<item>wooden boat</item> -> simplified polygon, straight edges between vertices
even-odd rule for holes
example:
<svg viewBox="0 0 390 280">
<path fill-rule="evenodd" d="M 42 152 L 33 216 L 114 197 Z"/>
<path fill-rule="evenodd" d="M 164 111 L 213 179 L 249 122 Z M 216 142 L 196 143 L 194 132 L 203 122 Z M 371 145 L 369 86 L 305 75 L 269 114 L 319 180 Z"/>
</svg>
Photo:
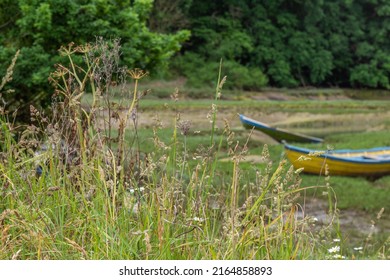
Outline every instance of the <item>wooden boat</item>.
<svg viewBox="0 0 390 280">
<path fill-rule="evenodd" d="M 291 162 L 295 169 L 303 168 L 303 172 L 307 173 L 324 175 L 326 164 L 328 169 L 329 175 L 360 176 L 371 178 L 377 178 L 390 173 L 390 147 L 379 147 L 363 150 L 340 150 L 318 151 L 294 146 L 284 143 L 285 153 L 289 161 Z"/>
<path fill-rule="evenodd" d="M 279 142 L 285 141 L 290 142 L 313 143 L 318 143 L 323 142 L 323 139 L 315 137 L 309 136 L 303 134 L 295 133 L 282 129 L 273 127 L 240 114 L 240 119 L 245 128 L 250 129 L 254 128 L 254 129 L 262 132 L 266 134 L 274 139 Z"/>
</svg>

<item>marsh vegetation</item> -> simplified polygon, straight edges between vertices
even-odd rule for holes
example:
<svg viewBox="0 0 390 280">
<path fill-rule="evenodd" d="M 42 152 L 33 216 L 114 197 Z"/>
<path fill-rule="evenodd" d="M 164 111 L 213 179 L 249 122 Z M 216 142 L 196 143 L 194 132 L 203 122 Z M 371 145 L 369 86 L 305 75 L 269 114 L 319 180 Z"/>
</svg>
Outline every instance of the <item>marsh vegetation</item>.
<svg viewBox="0 0 390 280">
<path fill-rule="evenodd" d="M 359 178 L 349 178 L 306 176 L 297 171 L 284 159 L 281 147 L 253 132 L 243 130 L 238 123 L 237 113 L 246 112 L 276 123 L 290 118 L 286 126 L 294 126 L 293 118 L 305 129 L 321 130 L 313 119 L 317 117 L 327 120 L 321 126 L 327 127 L 346 116 L 382 115 L 386 119 L 387 103 L 374 101 L 363 102 L 352 100 L 321 102 L 303 99 L 287 101 L 274 100 L 254 101 L 253 96 L 224 95 L 223 86 L 226 80 L 220 67 L 215 89 L 203 93 L 210 98 L 198 100 L 190 99 L 178 89 L 172 90 L 170 98 L 161 99 L 141 87 L 147 73 L 139 69 L 129 70 L 116 65 L 116 49 L 102 42 L 83 46 L 70 45 L 61 50 L 69 66 L 59 65 L 50 78 L 56 90 L 50 116 L 31 106 L 31 124 L 20 126 L 12 121 L 12 112 L 1 111 L 0 189 L 0 209 L 0 259 L 345 259 L 389 259 L 387 229 L 377 230 L 377 225 L 389 218 L 382 208 L 389 205 L 388 177 L 372 182 Z M 340 133 L 328 135 L 327 144 L 339 147 L 389 145 L 384 128 L 389 124 L 379 121 L 374 125 L 368 125 L 357 134 Z M 345 232 L 341 213 L 349 209 L 372 217 L 372 231 Z M 81 64 L 75 64 L 74 56 L 84 57 Z M 302 125 L 303 116 L 307 116 L 311 125 Z M 324 214 L 319 215 L 315 204 L 321 205 Z M 254 155 L 256 162 L 247 161 Z"/>
</svg>

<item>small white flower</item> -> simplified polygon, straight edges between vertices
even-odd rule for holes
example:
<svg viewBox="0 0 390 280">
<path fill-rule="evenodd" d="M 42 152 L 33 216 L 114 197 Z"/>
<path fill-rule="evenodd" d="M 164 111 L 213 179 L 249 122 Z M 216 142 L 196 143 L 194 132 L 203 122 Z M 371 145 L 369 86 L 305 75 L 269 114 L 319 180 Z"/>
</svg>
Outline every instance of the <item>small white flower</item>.
<svg viewBox="0 0 390 280">
<path fill-rule="evenodd" d="M 143 187 L 139 187 L 138 189 L 130 188 L 129 187 L 128 191 L 130 194 L 134 194 L 136 191 L 136 190 L 140 192 L 142 192 L 146 189 Z"/>
<path fill-rule="evenodd" d="M 329 249 L 328 250 L 329 253 L 338 253 L 340 250 L 340 246 L 335 246 Z"/>
<path fill-rule="evenodd" d="M 340 239 L 333 239 L 334 242 L 340 242 Z"/>
<path fill-rule="evenodd" d="M 318 220 L 318 218 L 314 217 L 313 220 L 315 222 L 319 221 Z"/>
<path fill-rule="evenodd" d="M 347 257 L 337 254 L 336 254 L 332 256 L 334 257 L 332 258 L 337 259 L 344 259 Z"/>
<path fill-rule="evenodd" d="M 357 247 L 353 248 L 355 251 L 362 251 L 363 249 L 363 247 Z"/>
</svg>

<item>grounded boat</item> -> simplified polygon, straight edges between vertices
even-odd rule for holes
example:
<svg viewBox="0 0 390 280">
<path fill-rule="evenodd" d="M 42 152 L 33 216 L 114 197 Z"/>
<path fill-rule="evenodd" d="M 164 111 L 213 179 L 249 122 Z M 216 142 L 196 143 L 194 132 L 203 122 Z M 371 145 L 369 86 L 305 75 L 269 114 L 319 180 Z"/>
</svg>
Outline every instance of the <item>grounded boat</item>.
<svg viewBox="0 0 390 280">
<path fill-rule="evenodd" d="M 285 153 L 289 161 L 291 162 L 295 169 L 303 168 L 303 172 L 307 173 L 324 175 L 326 166 L 330 175 L 361 176 L 371 178 L 377 178 L 385 175 L 390 174 L 390 147 L 379 147 L 362 150 L 338 150 L 318 151 L 294 146 L 284 143 Z"/>
<path fill-rule="evenodd" d="M 266 134 L 274 139 L 279 142 L 287 141 L 288 142 L 314 143 L 318 143 L 323 142 L 323 139 L 302 134 L 296 133 L 291 132 L 283 129 L 272 127 L 266 124 L 247 117 L 240 114 L 240 119 L 245 128 L 250 129 L 254 129 L 262 132 Z"/>
</svg>

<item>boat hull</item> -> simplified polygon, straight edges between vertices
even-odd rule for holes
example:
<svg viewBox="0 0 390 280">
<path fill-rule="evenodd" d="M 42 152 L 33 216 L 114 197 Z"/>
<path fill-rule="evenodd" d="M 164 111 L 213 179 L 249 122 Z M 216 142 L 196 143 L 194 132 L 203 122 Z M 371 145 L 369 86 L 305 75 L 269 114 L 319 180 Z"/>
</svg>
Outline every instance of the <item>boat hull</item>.
<svg viewBox="0 0 390 280">
<path fill-rule="evenodd" d="M 307 173 L 324 175 L 327 169 L 328 175 L 361 176 L 375 178 L 390 174 L 390 147 L 384 147 L 365 150 L 337 150 L 328 152 L 311 150 L 297 147 L 285 144 L 285 153 L 287 158 L 291 162 L 295 169 L 303 168 L 303 172 Z"/>
<path fill-rule="evenodd" d="M 311 143 L 319 143 L 323 141 L 323 139 L 315 137 L 309 136 L 303 134 L 295 133 L 282 129 L 272 127 L 264 123 L 254 120 L 243 115 L 240 115 L 240 119 L 244 127 L 248 129 L 254 129 L 262 132 L 273 138 L 275 140 L 281 143 L 284 141 L 288 142 Z"/>
</svg>

